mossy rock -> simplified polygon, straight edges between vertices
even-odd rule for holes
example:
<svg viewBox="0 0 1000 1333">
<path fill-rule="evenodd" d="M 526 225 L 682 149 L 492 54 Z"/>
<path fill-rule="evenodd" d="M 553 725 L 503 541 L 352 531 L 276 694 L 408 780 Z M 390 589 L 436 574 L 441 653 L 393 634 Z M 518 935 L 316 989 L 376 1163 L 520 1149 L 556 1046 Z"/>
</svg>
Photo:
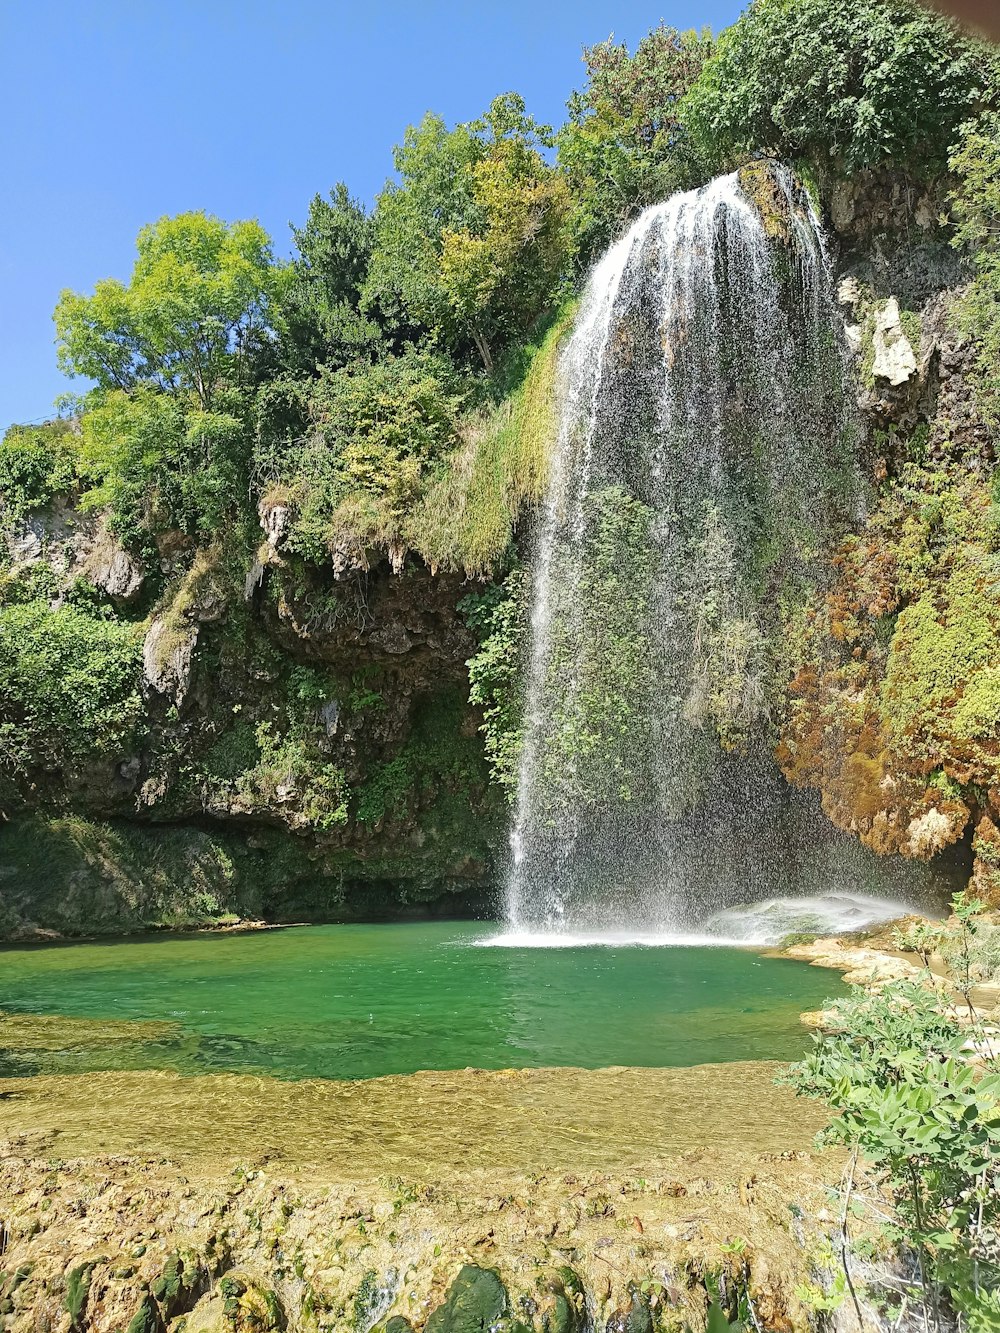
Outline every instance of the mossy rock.
<svg viewBox="0 0 1000 1333">
<path fill-rule="evenodd" d="M 629 1307 L 618 1311 L 607 1322 L 607 1333 L 654 1333 L 654 1323 L 648 1300 L 643 1293 L 636 1291 L 632 1295 Z"/>
<path fill-rule="evenodd" d="M 413 1327 L 410 1321 L 404 1316 L 396 1315 L 390 1318 L 387 1322 L 380 1326 L 376 1333 L 413 1333 Z"/>
<path fill-rule="evenodd" d="M 71 1270 L 67 1277 L 67 1291 L 64 1307 L 70 1316 L 72 1332 L 82 1331 L 86 1323 L 85 1318 L 93 1271 L 97 1264 L 105 1261 L 96 1258 Z"/>
<path fill-rule="evenodd" d="M 470 1265 L 465 1265 L 449 1289 L 444 1304 L 430 1315 L 423 1333 L 486 1333 L 494 1328 L 507 1309 L 507 1293 L 497 1273 Z"/>
<path fill-rule="evenodd" d="M 168 1257 L 160 1277 L 152 1283 L 151 1292 L 161 1308 L 164 1319 L 169 1321 L 192 1307 L 200 1284 L 201 1274 L 197 1260 L 190 1253 L 186 1258 L 178 1252 Z"/>
<path fill-rule="evenodd" d="M 127 1327 L 126 1333 L 164 1333 L 165 1326 L 156 1301 L 150 1293 L 146 1293 Z"/>
</svg>

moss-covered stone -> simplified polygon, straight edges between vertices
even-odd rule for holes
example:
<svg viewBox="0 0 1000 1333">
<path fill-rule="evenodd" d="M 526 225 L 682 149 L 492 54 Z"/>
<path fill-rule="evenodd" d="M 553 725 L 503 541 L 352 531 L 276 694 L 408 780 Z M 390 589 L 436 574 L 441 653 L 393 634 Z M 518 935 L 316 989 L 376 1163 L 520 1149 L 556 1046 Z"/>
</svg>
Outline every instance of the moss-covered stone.
<svg viewBox="0 0 1000 1333">
<path fill-rule="evenodd" d="M 497 1273 L 470 1265 L 465 1265 L 449 1289 L 444 1304 L 431 1314 L 425 1326 L 425 1333 L 488 1333 L 507 1310 L 507 1293 Z"/>
</svg>

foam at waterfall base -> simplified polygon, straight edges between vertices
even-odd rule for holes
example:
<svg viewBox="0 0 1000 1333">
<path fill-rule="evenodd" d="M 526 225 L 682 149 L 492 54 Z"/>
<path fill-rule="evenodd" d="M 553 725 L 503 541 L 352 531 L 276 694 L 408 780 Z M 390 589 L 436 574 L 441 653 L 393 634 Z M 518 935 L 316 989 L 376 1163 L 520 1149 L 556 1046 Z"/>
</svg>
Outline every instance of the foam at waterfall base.
<svg viewBox="0 0 1000 1333">
<path fill-rule="evenodd" d="M 480 947 L 493 947 L 527 949 L 577 948 L 584 947 L 721 947 L 747 944 L 743 938 L 726 938 L 717 934 L 679 931 L 675 929 L 580 931 L 555 928 L 551 929 L 513 929 L 475 942 Z"/>
<path fill-rule="evenodd" d="M 895 919 L 921 910 L 898 900 L 843 893 L 830 893 L 811 897 L 773 898 L 757 903 L 736 906 L 715 913 L 704 925 L 707 930 L 749 945 L 773 945 L 791 934 L 839 935 Z"/>
<path fill-rule="evenodd" d="M 814 896 L 776 898 L 730 907 L 714 913 L 696 929 L 657 928 L 589 931 L 564 928 L 513 929 L 476 941 L 480 947 L 535 948 L 624 947 L 763 947 L 775 945 L 791 934 L 836 935 L 858 930 L 919 911 L 916 907 L 898 900 L 845 893 L 832 893 Z"/>
</svg>

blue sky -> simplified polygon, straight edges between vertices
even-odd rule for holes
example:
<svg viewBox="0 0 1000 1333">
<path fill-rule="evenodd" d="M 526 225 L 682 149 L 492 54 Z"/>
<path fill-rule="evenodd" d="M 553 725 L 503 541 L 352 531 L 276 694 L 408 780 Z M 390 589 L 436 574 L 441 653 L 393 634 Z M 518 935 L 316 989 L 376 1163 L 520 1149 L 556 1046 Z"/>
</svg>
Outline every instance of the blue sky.
<svg viewBox="0 0 1000 1333">
<path fill-rule="evenodd" d="M 45 418 L 56 395 L 75 387 L 56 370 L 51 313 L 61 289 L 89 290 L 102 276 L 128 277 L 138 228 L 165 214 L 201 207 L 226 219 L 257 217 L 272 234 L 279 255 L 289 250 L 288 222 L 302 222 L 310 197 L 344 178 L 355 195 L 370 202 L 392 170 L 391 149 L 406 127 L 432 108 L 450 121 L 473 119 L 499 92 L 519 90 L 537 119 L 559 124 L 569 92 L 582 81 L 581 47 L 614 35 L 631 46 L 661 19 L 678 27 L 727 26 L 743 6 L 731 0 L 513 0 L 460 3 L 456 0 L 167 0 L 0 0 L 0 165 L 4 206 L 0 210 L 0 424 Z"/>
</svg>

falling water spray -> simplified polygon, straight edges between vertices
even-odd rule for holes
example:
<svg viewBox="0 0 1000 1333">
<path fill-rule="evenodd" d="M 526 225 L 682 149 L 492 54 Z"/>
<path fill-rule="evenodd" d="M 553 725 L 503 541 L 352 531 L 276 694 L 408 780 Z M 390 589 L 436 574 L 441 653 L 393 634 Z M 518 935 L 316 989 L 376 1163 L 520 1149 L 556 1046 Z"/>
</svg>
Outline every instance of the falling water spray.
<svg viewBox="0 0 1000 1333">
<path fill-rule="evenodd" d="M 859 428 L 821 230 L 805 196 L 787 171 L 772 164 L 758 164 L 647 210 L 594 268 L 562 363 L 559 428 L 534 563 L 523 741 L 508 883 L 508 916 L 514 929 L 688 929 L 720 906 L 790 891 L 815 849 L 820 821 L 783 783 L 771 758 L 772 701 L 782 674 L 782 640 L 830 543 L 862 506 Z"/>
</svg>

